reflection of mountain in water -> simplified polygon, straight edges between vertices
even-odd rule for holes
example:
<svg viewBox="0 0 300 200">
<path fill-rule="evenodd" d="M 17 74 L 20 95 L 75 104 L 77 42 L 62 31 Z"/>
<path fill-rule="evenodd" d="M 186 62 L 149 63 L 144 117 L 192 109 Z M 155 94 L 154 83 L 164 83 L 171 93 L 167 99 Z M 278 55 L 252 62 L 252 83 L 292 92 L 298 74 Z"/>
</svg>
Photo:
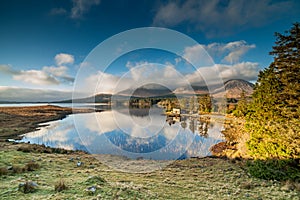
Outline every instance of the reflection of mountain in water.
<svg viewBox="0 0 300 200">
<path fill-rule="evenodd" d="M 134 138 L 126 134 L 119 132 L 114 132 L 116 131 L 104 134 L 106 135 L 106 136 L 113 144 L 126 151 L 136 153 L 146 153 L 156 151 L 166 146 L 167 142 L 166 137 L 165 137 L 161 135 L 154 136 L 150 138 Z"/>
<path fill-rule="evenodd" d="M 132 158 L 142 157 L 148 159 L 173 159 L 184 158 L 194 156 L 205 156 L 210 155 L 209 147 L 223 140 L 220 132 L 222 128 L 222 124 L 205 122 L 196 118 L 186 117 L 174 119 L 171 125 L 166 120 L 166 116 L 161 115 L 161 111 L 157 108 L 153 108 L 149 110 L 150 115 L 141 117 L 139 114 L 135 115 L 130 115 L 129 111 L 108 111 L 93 113 L 77 114 L 59 121 L 51 122 L 49 126 L 40 128 L 41 130 L 27 134 L 23 141 L 27 142 L 43 144 L 55 147 L 84 150 L 94 154 L 107 154 L 120 155 Z M 75 122 L 75 127 L 73 123 L 73 117 Z"/>
</svg>

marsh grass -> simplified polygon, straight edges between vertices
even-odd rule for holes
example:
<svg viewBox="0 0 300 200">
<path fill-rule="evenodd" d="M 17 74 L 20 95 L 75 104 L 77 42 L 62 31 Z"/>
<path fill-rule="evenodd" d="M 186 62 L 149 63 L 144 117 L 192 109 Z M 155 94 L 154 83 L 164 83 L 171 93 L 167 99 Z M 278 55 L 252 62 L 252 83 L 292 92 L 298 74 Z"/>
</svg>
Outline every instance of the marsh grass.
<svg viewBox="0 0 300 200">
<path fill-rule="evenodd" d="M 26 171 L 34 171 L 40 168 L 40 165 L 37 163 L 33 161 L 31 161 L 27 163 L 24 168 L 25 168 Z"/>
<path fill-rule="evenodd" d="M 298 186 L 293 182 L 289 183 L 270 180 L 270 181 L 263 180 L 251 177 L 245 170 L 240 167 L 240 161 L 231 162 L 230 160 L 217 158 L 195 158 L 184 160 L 176 161 L 167 167 L 157 171 L 146 173 L 127 173 L 115 171 L 102 164 L 91 155 L 83 154 L 79 152 L 75 152 L 71 154 L 60 154 L 26 153 L 14 150 L 0 151 L 0 168 L 5 169 L 9 166 L 16 166 L 25 167 L 33 158 L 40 167 L 34 171 L 25 171 L 22 173 L 15 173 L 10 172 L 4 176 L 0 176 L 0 200 L 31 199 L 121 199 L 297 199 L 300 195 L 296 188 Z M 34 192 L 25 193 L 18 191 L 19 184 L 28 181 L 34 181 L 39 185 Z M 87 164 L 78 168 L 75 162 L 69 162 L 70 157 L 80 157 L 82 162 Z M 91 193 L 87 193 L 87 188 L 95 187 L 96 191 Z M 93 165 L 92 169 L 89 165 Z"/>
<path fill-rule="evenodd" d="M 1 167 L 0 170 L 0 176 L 7 175 L 9 172 L 7 168 L 5 167 Z"/>
<path fill-rule="evenodd" d="M 67 190 L 68 188 L 68 187 L 63 179 L 61 179 L 57 182 L 56 183 L 54 189 L 56 192 L 60 192 L 64 190 Z"/>
</svg>

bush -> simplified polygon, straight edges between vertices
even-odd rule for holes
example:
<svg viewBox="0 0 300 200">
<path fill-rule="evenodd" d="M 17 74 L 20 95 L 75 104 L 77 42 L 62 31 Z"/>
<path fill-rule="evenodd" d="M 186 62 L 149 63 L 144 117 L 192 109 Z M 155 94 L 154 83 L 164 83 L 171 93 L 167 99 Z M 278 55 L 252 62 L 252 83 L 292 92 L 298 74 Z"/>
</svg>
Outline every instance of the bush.
<svg viewBox="0 0 300 200">
<path fill-rule="evenodd" d="M 31 161 L 25 165 L 25 169 L 28 171 L 34 171 L 38 169 L 39 169 L 40 165 L 39 167 L 39 164 L 32 161 Z"/>
<path fill-rule="evenodd" d="M 68 188 L 66 185 L 64 180 L 61 179 L 55 184 L 55 188 L 54 188 L 56 192 L 60 192 L 64 190 L 67 190 Z"/>
<path fill-rule="evenodd" d="M 298 182 L 300 181 L 300 165 L 299 160 L 282 160 L 271 159 L 267 160 L 256 160 L 248 161 L 247 164 L 247 169 L 250 174 L 255 177 L 268 180 L 276 180 L 281 181 L 290 180 Z"/>
<path fill-rule="evenodd" d="M 12 171 L 14 174 L 22 173 L 26 171 L 27 170 L 23 167 L 17 166 L 13 166 Z"/>
<path fill-rule="evenodd" d="M 8 173 L 8 171 L 6 167 L 1 167 L 0 170 L 0 176 L 5 175 L 9 174 Z"/>
</svg>

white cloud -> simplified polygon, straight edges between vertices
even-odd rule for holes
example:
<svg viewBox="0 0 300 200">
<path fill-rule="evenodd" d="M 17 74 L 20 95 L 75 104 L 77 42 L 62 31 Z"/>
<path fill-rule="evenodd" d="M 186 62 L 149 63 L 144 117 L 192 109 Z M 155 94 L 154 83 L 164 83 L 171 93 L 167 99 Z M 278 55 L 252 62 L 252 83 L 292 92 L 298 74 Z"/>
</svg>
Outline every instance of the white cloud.
<svg viewBox="0 0 300 200">
<path fill-rule="evenodd" d="M 45 66 L 44 68 L 43 66 L 43 71 L 47 72 L 56 76 L 61 76 L 65 75 L 68 69 L 66 66 L 61 66 L 57 67 L 53 66 Z"/>
<path fill-rule="evenodd" d="M 228 63 L 235 63 L 239 62 L 241 57 L 249 50 L 254 48 L 257 46 L 254 44 L 247 44 L 247 42 L 243 40 L 239 41 L 237 41 L 226 43 L 213 43 L 206 46 L 204 46 L 204 47 L 212 57 L 217 56 L 224 56 L 222 60 Z"/>
<path fill-rule="evenodd" d="M 57 66 L 59 67 L 51 66 L 44 66 L 42 70 L 51 76 L 56 78 L 59 82 L 60 83 L 72 83 L 74 80 L 75 79 L 67 74 L 68 68 L 69 67 L 63 66 Z"/>
<path fill-rule="evenodd" d="M 51 90 L 39 89 L 22 88 L 18 87 L 0 86 L 0 90 L 1 94 L 0 99 L 2 101 L 11 101 L 28 102 L 33 101 L 31 102 L 40 101 L 45 101 L 45 102 L 61 100 L 67 99 L 71 99 L 72 95 L 72 91 Z"/>
<path fill-rule="evenodd" d="M 0 72 L 2 72 L 12 76 L 13 80 L 15 80 L 36 85 L 58 85 L 63 83 L 67 83 L 68 84 L 73 83 L 74 80 L 75 79 L 67 74 L 68 68 L 65 66 L 45 66 L 40 70 L 33 69 L 25 70 L 17 70 L 13 69 L 10 65 L 0 65 Z M 68 54 L 57 54 L 55 57 L 57 64 L 69 63 L 73 63 L 74 59 L 72 55 Z"/>
<path fill-rule="evenodd" d="M 160 64 L 144 62 L 139 62 L 133 63 L 128 61 L 126 65 L 129 69 L 129 71 L 121 76 L 118 76 L 99 71 L 97 74 L 92 74 L 86 78 L 84 83 L 79 90 L 85 91 L 87 93 L 91 95 L 97 93 L 117 93 L 129 89 L 133 89 L 149 84 L 153 84 L 155 83 L 163 85 L 169 88 L 173 88 L 181 84 L 183 80 L 184 76 L 177 71 L 174 66 L 168 63 L 164 64 Z"/>
<path fill-rule="evenodd" d="M 197 45 L 189 47 L 186 47 L 184 51 L 183 58 L 192 63 L 197 63 L 197 66 L 207 66 L 213 63 L 213 61 L 209 58 L 214 58 L 221 57 L 222 62 L 231 63 L 229 64 L 237 63 L 239 62 L 241 58 L 247 51 L 256 47 L 254 44 L 247 44 L 247 42 L 243 40 L 239 41 L 237 41 L 226 43 L 213 43 L 206 45 Z M 176 60 L 175 59 L 176 64 L 178 61 Z"/>
<path fill-rule="evenodd" d="M 221 0 L 200 1 L 196 0 L 189 0 L 183 1 L 170 2 L 163 4 L 157 9 L 156 14 L 153 20 L 153 24 L 156 26 L 175 26 L 184 23 L 202 31 L 205 34 L 210 37 L 228 35 L 234 32 L 254 27 L 259 27 L 288 15 L 290 15 L 296 9 L 293 9 L 294 3 L 293 1 L 283 1 L 261 0 L 240 1 L 232 0 L 225 1 Z"/>
<path fill-rule="evenodd" d="M 53 77 L 49 76 L 46 72 L 37 70 L 30 70 L 24 71 L 26 70 L 22 70 L 17 73 L 13 75 L 13 79 L 16 80 L 20 81 L 37 85 L 55 85 L 59 84 L 59 81 Z"/>
<path fill-rule="evenodd" d="M 250 81 L 251 80 L 255 80 L 257 77 L 259 69 L 259 67 L 258 63 L 248 62 L 241 62 L 243 63 L 239 63 L 232 65 L 217 65 L 219 70 L 220 70 L 221 76 L 224 79 L 222 80 L 238 79 L 242 79 Z"/>
<path fill-rule="evenodd" d="M 82 88 L 83 92 L 85 92 L 91 95 L 99 93 L 114 93 L 115 90 L 117 86 L 117 84 L 120 79 L 120 77 L 110 74 L 99 71 L 97 74 L 92 75 L 88 76 L 85 80 L 85 82 Z M 131 85 L 127 84 L 125 86 L 123 82 L 123 86 L 121 83 L 122 88 L 118 88 L 121 90 L 127 89 Z"/>
<path fill-rule="evenodd" d="M 0 64 L 0 72 L 8 74 L 13 74 L 17 73 L 17 71 L 12 69 L 13 68 L 9 65 L 5 65 L 1 64 L 3 65 Z"/>
<path fill-rule="evenodd" d="M 216 76 L 218 76 L 224 81 L 226 81 L 232 79 L 241 79 L 249 81 L 255 80 L 257 77 L 259 69 L 259 67 L 258 63 L 248 62 L 241 62 L 243 63 L 232 64 L 234 65 L 218 64 L 213 65 L 215 66 L 203 67 L 199 68 L 198 70 L 191 74 L 186 75 L 185 78 L 193 85 L 202 85 L 206 83 L 210 83 L 211 85 L 216 84 L 217 84 L 216 79 L 217 81 Z"/>
<path fill-rule="evenodd" d="M 67 14 L 67 10 L 66 10 L 63 8 L 53 8 L 52 10 L 51 8 L 50 15 L 63 15 Z"/>
<path fill-rule="evenodd" d="M 199 67 L 200 66 L 208 66 L 213 64 L 213 61 L 207 52 L 204 47 L 206 47 L 200 44 L 198 45 L 187 47 L 184 49 L 184 53 L 182 57 L 195 66 Z M 175 62 L 177 62 L 176 59 Z"/>
<path fill-rule="evenodd" d="M 92 6 L 95 6 L 100 4 L 100 0 L 72 0 L 73 4 L 73 6 L 71 10 L 70 17 L 74 19 L 78 19 L 82 18 L 84 14 L 86 14 L 90 10 Z"/>
<path fill-rule="evenodd" d="M 69 54 L 63 53 L 59 53 L 61 54 L 57 54 L 55 57 L 55 60 L 57 65 L 68 64 L 73 64 L 74 62 L 74 56 Z"/>
<path fill-rule="evenodd" d="M 136 88 L 151 84 L 156 84 L 164 86 L 172 90 L 182 87 L 190 87 L 190 85 L 221 84 L 219 80 L 242 79 L 250 81 L 255 80 L 259 70 L 258 63 L 246 62 L 231 64 L 216 64 L 205 67 L 199 67 L 194 73 L 186 74 L 177 71 L 176 67 L 168 63 L 164 64 L 166 65 L 144 62 L 139 62 L 135 63 L 129 62 L 125 65 L 129 68 L 129 71 L 121 76 L 118 76 L 102 72 L 99 72 L 86 78 L 85 83 L 82 87 L 82 92 L 85 92 L 91 95 L 99 93 L 110 93 L 115 94 L 126 90 L 125 94 L 128 94 L 128 88 L 133 92 Z"/>
<path fill-rule="evenodd" d="M 84 84 L 79 91 L 84 91 L 91 95 L 99 93 L 110 93 L 115 94 L 123 91 L 127 94 L 134 91 L 136 88 L 148 85 L 154 84 L 164 86 L 172 90 L 189 87 L 193 85 L 203 86 L 209 84 L 222 84 L 222 80 L 237 79 L 242 79 L 252 81 L 256 79 L 259 69 L 258 63 L 248 62 L 239 62 L 242 56 L 250 49 L 255 48 L 255 44 L 248 44 L 244 40 L 225 43 L 214 43 L 206 45 L 197 45 L 185 48 L 184 50 L 182 58 L 175 58 L 175 63 L 177 64 L 182 61 L 183 58 L 198 67 L 193 72 L 189 73 L 181 71 L 170 63 L 161 64 L 159 63 L 150 63 L 145 61 L 137 62 L 132 62 L 128 61 L 126 64 L 128 71 L 120 76 L 118 76 L 100 71 L 87 77 Z M 217 64 L 214 63 L 210 55 L 214 57 L 218 54 L 225 63 Z"/>
</svg>

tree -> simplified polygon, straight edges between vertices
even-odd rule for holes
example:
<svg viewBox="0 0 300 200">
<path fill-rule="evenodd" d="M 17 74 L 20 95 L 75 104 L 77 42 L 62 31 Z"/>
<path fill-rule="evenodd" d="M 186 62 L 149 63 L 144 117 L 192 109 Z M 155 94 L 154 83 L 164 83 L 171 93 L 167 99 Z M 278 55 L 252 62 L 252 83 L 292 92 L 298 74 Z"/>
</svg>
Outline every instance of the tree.
<svg viewBox="0 0 300 200">
<path fill-rule="evenodd" d="M 298 22 L 284 35 L 278 33 L 274 33 L 277 38 L 274 48 L 269 54 L 274 55 L 274 60 L 269 67 L 259 73 L 258 81 L 256 83 L 252 97 L 253 100 L 250 106 L 250 110 L 246 118 L 246 129 L 250 134 L 250 139 L 248 142 L 248 148 L 251 154 L 254 158 L 265 159 L 300 159 L 300 122 L 299 118 L 300 114 L 300 58 L 300 28 Z"/>
<path fill-rule="evenodd" d="M 248 111 L 248 103 L 246 98 L 245 91 L 242 91 L 241 94 L 241 96 L 239 100 L 236 108 L 233 112 L 233 115 L 237 117 L 245 117 Z"/>
<path fill-rule="evenodd" d="M 202 113 L 211 112 L 212 108 L 212 99 L 210 95 L 208 94 L 204 94 L 206 95 L 203 95 L 198 98 L 199 106 L 199 112 Z"/>
</svg>

